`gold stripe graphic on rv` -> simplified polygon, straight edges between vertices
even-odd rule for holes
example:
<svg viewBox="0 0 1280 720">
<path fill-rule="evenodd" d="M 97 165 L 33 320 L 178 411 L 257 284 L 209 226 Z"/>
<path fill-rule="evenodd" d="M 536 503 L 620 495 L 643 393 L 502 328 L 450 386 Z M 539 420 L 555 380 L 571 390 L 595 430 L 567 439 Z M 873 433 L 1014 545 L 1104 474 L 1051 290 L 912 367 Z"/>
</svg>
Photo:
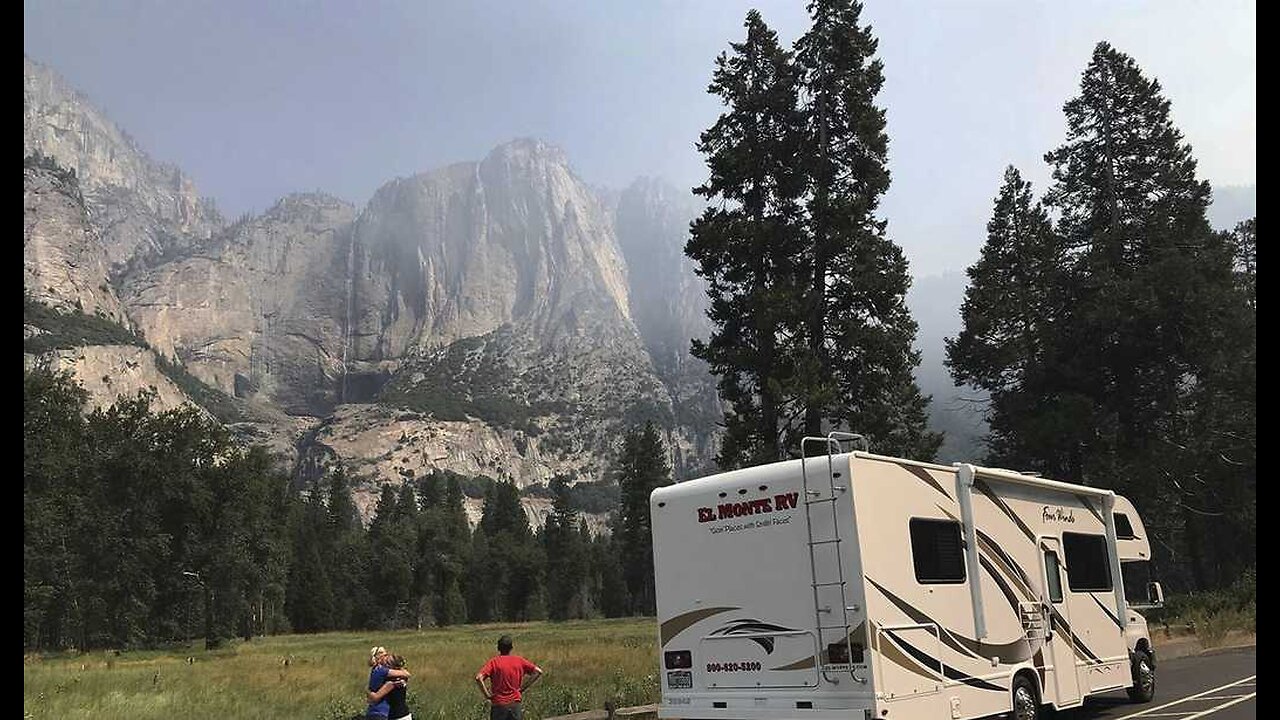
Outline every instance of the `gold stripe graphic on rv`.
<svg viewBox="0 0 1280 720">
<path fill-rule="evenodd" d="M 1014 664 L 1030 658 L 1033 652 L 1029 642 L 1024 636 L 1010 643 L 998 644 L 981 642 L 968 638 L 946 629 L 944 625 L 929 617 L 912 606 L 869 577 L 867 581 L 880 591 L 886 598 L 915 623 L 923 624 L 928 623 L 938 626 L 941 642 L 959 653 L 982 659 L 989 659 L 994 652 L 1003 664 Z"/>
<path fill-rule="evenodd" d="M 1051 626 L 1056 627 L 1056 630 L 1066 636 L 1075 655 L 1086 662 L 1101 663 L 1101 658 L 1091 651 L 1072 630 L 1069 624 L 1056 608 L 1051 608 L 1052 612 Z"/>
<path fill-rule="evenodd" d="M 1035 589 L 1035 585 L 1030 578 L 1027 572 L 991 538 L 981 530 L 976 531 L 979 548 L 986 551 L 993 561 L 1000 565 L 1008 576 L 1015 581 L 1026 598 L 1030 601 L 1038 600 L 1038 593 Z"/>
<path fill-rule="evenodd" d="M 1009 508 L 1007 504 L 997 496 L 986 482 L 975 478 L 974 487 L 995 504 L 1005 515 L 1009 517 L 1022 532 L 1031 540 L 1035 543 L 1036 537 L 1033 531 Z"/>
<path fill-rule="evenodd" d="M 940 676 L 934 671 L 926 667 L 922 670 L 923 664 L 907 656 L 895 643 L 892 638 L 887 642 L 883 643 L 879 650 L 882 656 L 890 660 L 901 667 L 915 674 L 932 681 L 937 682 L 941 680 Z"/>
<path fill-rule="evenodd" d="M 815 657 L 811 655 L 803 659 L 795 661 L 779 667 L 770 668 L 770 671 L 787 671 L 808 669 L 814 667 L 815 663 Z M 866 621 L 850 630 L 848 637 L 848 643 L 858 643 L 862 644 L 864 648 L 867 647 L 866 636 Z M 821 659 L 824 665 L 827 660 L 827 652 L 824 648 L 821 652 Z"/>
<path fill-rule="evenodd" d="M 1123 628 L 1123 625 L 1120 620 L 1113 611 L 1099 600 L 1094 594 L 1090 593 L 1090 596 L 1094 601 L 1112 621 L 1118 627 Z"/>
<path fill-rule="evenodd" d="M 906 470 L 932 487 L 942 494 L 950 500 L 954 500 L 945 488 L 926 469 L 916 466 L 904 463 L 896 463 L 902 468 Z"/>
<path fill-rule="evenodd" d="M 982 569 L 986 570 L 1010 605 L 1015 614 L 1019 613 L 1019 604 L 1013 590 L 993 565 L 989 558 L 984 555 L 979 555 L 979 561 Z"/>
<path fill-rule="evenodd" d="M 931 667 L 936 664 L 941 670 L 942 676 L 949 680 L 958 681 L 975 688 L 987 690 L 1004 691 L 1000 686 L 973 676 L 946 664 L 939 659 L 934 658 L 896 634 L 893 629 L 882 632 L 889 640 L 887 646 L 891 647 L 897 644 L 919 662 L 923 665 L 929 666 L 930 672 L 937 673 Z"/>
<path fill-rule="evenodd" d="M 712 607 L 690 611 L 664 621 L 660 627 L 660 637 L 662 646 L 666 645 L 669 641 L 681 632 L 696 623 L 711 616 L 740 609 L 736 607 Z"/>
</svg>

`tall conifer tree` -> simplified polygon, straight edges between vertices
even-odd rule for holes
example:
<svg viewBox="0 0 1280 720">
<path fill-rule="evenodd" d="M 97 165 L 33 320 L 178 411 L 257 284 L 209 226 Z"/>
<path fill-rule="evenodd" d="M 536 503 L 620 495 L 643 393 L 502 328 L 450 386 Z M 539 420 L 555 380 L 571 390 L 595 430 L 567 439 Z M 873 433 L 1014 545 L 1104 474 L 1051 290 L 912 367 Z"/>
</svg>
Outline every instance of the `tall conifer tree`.
<svg viewBox="0 0 1280 720">
<path fill-rule="evenodd" d="M 754 9 L 746 18 L 747 38 L 719 56 L 709 92 L 718 96 L 727 108 L 713 126 L 703 133 L 697 147 L 706 157 L 710 178 L 694 191 L 712 203 L 693 224 L 685 253 L 698 264 L 698 273 L 707 280 L 713 329 L 708 341 L 694 341 L 692 354 L 706 361 L 719 379 L 720 396 L 730 405 L 722 447 L 717 459 L 722 468 L 775 461 L 783 456 L 780 434 L 787 408 L 788 387 L 795 379 L 787 345 L 797 326 L 798 258 L 802 251 L 801 207 L 804 179 L 796 160 L 801 144 L 795 68 L 790 53 L 779 45 L 777 36 Z"/>
<path fill-rule="evenodd" d="M 802 433 L 817 437 L 836 427 L 866 435 L 879 451 L 931 460 L 941 443 L 941 435 L 927 431 L 925 409 L 929 399 L 921 394 L 912 374 L 921 357 L 912 347 L 918 329 L 904 302 L 910 281 L 905 254 L 886 234 L 886 222 L 876 217 L 880 199 L 890 185 L 884 110 L 875 104 L 883 82 L 883 64 L 876 56 L 878 41 L 861 19 L 862 4 L 853 0 L 812 0 L 808 6 L 813 25 L 797 42 L 795 56 L 801 87 L 800 98 L 805 142 L 800 159 L 810 188 L 804 204 L 807 214 L 802 293 L 795 299 L 804 315 L 798 384 L 803 414 Z M 793 429 L 790 445 L 798 444 Z"/>
</svg>

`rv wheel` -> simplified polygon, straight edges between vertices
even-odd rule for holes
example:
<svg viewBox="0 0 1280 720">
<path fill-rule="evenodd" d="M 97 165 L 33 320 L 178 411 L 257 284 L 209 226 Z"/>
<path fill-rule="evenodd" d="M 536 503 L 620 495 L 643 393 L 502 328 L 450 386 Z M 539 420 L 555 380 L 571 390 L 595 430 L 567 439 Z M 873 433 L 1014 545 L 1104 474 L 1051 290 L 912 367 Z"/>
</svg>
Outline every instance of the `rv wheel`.
<svg viewBox="0 0 1280 720">
<path fill-rule="evenodd" d="M 1155 673 L 1150 656 L 1145 650 L 1140 649 L 1135 652 L 1132 669 L 1133 679 L 1133 684 L 1127 691 L 1130 700 L 1139 703 L 1151 702 L 1155 695 Z"/>
<path fill-rule="evenodd" d="M 1041 716 L 1037 692 L 1034 683 L 1024 675 L 1019 675 L 1014 678 L 1012 686 L 1012 720 L 1040 720 Z"/>
</svg>

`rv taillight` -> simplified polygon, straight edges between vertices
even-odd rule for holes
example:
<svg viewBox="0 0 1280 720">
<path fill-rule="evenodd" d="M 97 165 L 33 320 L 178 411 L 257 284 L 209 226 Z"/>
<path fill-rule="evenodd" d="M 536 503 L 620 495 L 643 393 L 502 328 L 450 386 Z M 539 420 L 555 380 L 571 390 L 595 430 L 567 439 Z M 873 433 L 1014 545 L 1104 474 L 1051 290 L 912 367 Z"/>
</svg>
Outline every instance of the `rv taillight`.
<svg viewBox="0 0 1280 720">
<path fill-rule="evenodd" d="M 685 650 L 681 651 L 668 651 L 664 652 L 664 664 L 667 669 L 688 669 L 692 667 L 691 651 Z"/>
</svg>

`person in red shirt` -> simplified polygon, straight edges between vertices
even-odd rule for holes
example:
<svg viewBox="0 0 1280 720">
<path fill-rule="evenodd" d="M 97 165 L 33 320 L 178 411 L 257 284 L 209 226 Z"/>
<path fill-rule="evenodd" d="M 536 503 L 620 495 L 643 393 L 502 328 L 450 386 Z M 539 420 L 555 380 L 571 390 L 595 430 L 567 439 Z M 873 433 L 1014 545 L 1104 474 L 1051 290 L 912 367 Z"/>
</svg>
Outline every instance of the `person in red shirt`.
<svg viewBox="0 0 1280 720">
<path fill-rule="evenodd" d="M 504 635 L 498 640 L 497 647 L 499 654 L 490 659 L 474 677 L 482 693 L 491 704 L 490 720 L 522 720 L 521 700 L 523 692 L 539 680 L 543 672 L 539 667 L 522 657 L 511 654 L 513 644 L 510 636 Z M 487 678 L 490 684 L 485 684 Z"/>
</svg>

